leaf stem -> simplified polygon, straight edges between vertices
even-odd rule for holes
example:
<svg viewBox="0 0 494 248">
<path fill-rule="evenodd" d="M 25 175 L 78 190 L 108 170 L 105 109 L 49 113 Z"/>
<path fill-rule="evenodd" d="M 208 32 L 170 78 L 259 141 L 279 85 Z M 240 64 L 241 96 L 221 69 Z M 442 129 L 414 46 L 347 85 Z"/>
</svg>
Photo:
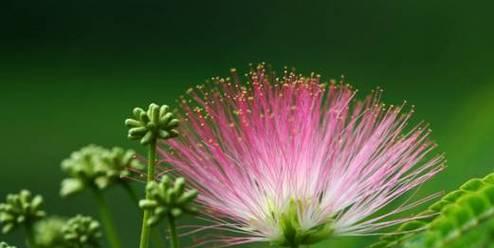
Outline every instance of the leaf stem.
<svg viewBox="0 0 494 248">
<path fill-rule="evenodd" d="M 148 150 L 147 173 L 147 178 L 146 185 L 150 182 L 154 180 L 154 176 L 156 156 L 156 139 L 153 139 L 149 144 Z M 142 248 L 148 248 L 149 246 L 150 228 L 147 223 L 150 216 L 150 210 L 146 209 L 145 208 L 143 215 L 141 232 L 140 243 L 139 247 Z M 150 197 L 147 191 L 146 192 L 146 199 L 149 199 Z"/>
<path fill-rule="evenodd" d="M 108 205 L 101 191 L 94 189 L 93 191 L 98 205 L 100 217 L 108 240 L 112 248 L 120 248 L 121 246 L 116 229 L 114 225 L 110 210 L 109 209 Z"/>
<path fill-rule="evenodd" d="M 172 248 L 179 248 L 179 240 L 177 235 L 175 219 L 171 214 L 169 214 L 167 220 L 168 218 L 169 227 L 170 239 L 170 243 Z"/>
</svg>

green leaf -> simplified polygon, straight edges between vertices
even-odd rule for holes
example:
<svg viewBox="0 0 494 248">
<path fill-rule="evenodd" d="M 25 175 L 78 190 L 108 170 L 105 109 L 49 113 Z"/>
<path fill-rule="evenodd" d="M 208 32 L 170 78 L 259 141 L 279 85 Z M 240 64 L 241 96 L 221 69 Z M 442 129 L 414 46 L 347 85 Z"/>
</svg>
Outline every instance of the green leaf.
<svg viewBox="0 0 494 248">
<path fill-rule="evenodd" d="M 458 248 L 462 247 L 477 248 L 491 247 L 494 242 L 494 172 L 482 178 L 469 180 L 460 186 L 458 190 L 449 193 L 428 208 L 427 213 L 436 214 L 434 217 L 421 220 L 419 223 L 413 222 L 402 224 L 395 233 L 383 236 L 379 241 L 370 247 L 390 248 L 394 247 L 417 248 Z"/>
</svg>

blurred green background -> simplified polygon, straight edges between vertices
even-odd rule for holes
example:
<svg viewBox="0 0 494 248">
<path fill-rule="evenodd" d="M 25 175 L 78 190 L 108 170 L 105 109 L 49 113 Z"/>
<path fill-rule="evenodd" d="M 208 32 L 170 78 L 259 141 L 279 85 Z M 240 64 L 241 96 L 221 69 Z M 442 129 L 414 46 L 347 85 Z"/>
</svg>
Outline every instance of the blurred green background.
<svg viewBox="0 0 494 248">
<path fill-rule="evenodd" d="M 494 53 L 493 4 L 488 1 L 353 1 L 167 1 L 163 0 L 83 1 L 23 1 L 5 0 L 0 3 L 0 79 L 1 91 L 0 196 L 26 188 L 45 195 L 47 212 L 68 216 L 80 212 L 96 216 L 93 199 L 84 193 L 68 201 L 58 198 L 59 182 L 63 175 L 59 169 L 60 161 L 73 151 L 88 143 L 95 143 L 110 147 L 116 145 L 143 150 L 127 139 L 123 121 L 134 106 L 144 106 L 151 102 L 175 104 L 175 99 L 189 87 L 212 76 L 225 75 L 232 66 L 247 71 L 249 62 L 265 61 L 280 69 L 285 65 L 294 66 L 302 73 L 318 72 L 327 80 L 342 75 L 364 94 L 377 86 L 383 86 L 385 103 L 401 103 L 403 99 L 416 106 L 415 120 L 425 120 L 431 123 L 432 135 L 439 145 L 438 151 L 447 153 L 448 169 L 422 188 L 423 193 L 452 189 L 470 177 L 481 176 L 494 169 Z M 140 216 L 122 190 L 107 191 L 126 247 L 137 247 Z M 376 238 L 344 238 L 322 244 L 318 247 L 361 247 Z M 23 242 L 17 234 L 0 238 L 22 247 Z"/>
</svg>

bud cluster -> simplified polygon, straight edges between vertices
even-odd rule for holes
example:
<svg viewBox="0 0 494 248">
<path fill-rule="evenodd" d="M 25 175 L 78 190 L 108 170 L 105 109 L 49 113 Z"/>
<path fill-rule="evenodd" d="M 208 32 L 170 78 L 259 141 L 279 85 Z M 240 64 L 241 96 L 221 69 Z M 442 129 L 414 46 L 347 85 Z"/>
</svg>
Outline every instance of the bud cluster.
<svg viewBox="0 0 494 248">
<path fill-rule="evenodd" d="M 151 216 L 148 220 L 147 224 L 151 226 L 157 224 L 162 219 L 169 216 L 176 218 L 185 213 L 188 214 L 194 214 L 198 211 L 192 204 L 199 193 L 194 189 L 188 190 L 185 189 L 185 180 L 181 177 L 173 181 L 169 176 L 166 175 L 161 178 L 160 182 L 150 182 L 147 186 L 147 192 L 150 198 L 139 201 L 139 205 L 141 208 L 151 210 Z"/>
<path fill-rule="evenodd" d="M 129 127 L 128 136 L 130 139 L 139 140 L 142 145 L 146 145 L 159 138 L 164 139 L 172 138 L 178 136 L 178 131 L 175 129 L 178 127 L 179 121 L 169 109 L 167 105 L 158 106 L 157 104 L 151 103 L 146 111 L 138 107 L 133 109 L 133 118 L 126 119 L 125 124 Z"/>
</svg>

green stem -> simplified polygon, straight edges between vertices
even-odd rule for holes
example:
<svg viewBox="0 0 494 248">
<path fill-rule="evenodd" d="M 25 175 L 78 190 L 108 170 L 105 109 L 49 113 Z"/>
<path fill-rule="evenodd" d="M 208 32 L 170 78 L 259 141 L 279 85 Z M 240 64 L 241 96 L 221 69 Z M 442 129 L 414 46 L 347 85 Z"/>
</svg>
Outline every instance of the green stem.
<svg viewBox="0 0 494 248">
<path fill-rule="evenodd" d="M 93 191 L 98 205 L 100 217 L 108 240 L 112 248 L 120 248 L 121 246 L 120 241 L 117 234 L 108 205 L 101 191 L 95 189 Z"/>
<path fill-rule="evenodd" d="M 165 241 L 162 238 L 162 233 L 156 228 L 152 230 L 152 239 L 154 243 L 154 247 L 158 247 L 162 248 L 166 247 Z"/>
<path fill-rule="evenodd" d="M 26 223 L 25 226 L 26 237 L 27 241 L 28 247 L 32 248 L 36 248 L 37 247 L 35 241 L 35 237 L 33 228 L 33 224 L 31 223 Z"/>
<path fill-rule="evenodd" d="M 139 198 L 134 190 L 131 186 L 130 184 L 126 183 L 123 184 L 124 189 L 127 193 L 131 199 L 135 206 L 138 206 Z M 161 239 L 161 234 L 157 229 L 153 229 L 152 231 L 151 238 L 155 244 L 159 247 L 165 247 L 165 244 L 162 238 Z"/>
<path fill-rule="evenodd" d="M 167 220 L 168 218 L 170 237 L 170 243 L 172 248 L 179 248 L 179 240 L 177 234 L 176 228 L 175 219 L 172 215 L 169 214 Z"/>
<path fill-rule="evenodd" d="M 154 180 L 154 176 L 156 155 L 156 140 L 152 140 L 149 145 L 148 151 L 148 155 L 147 176 L 147 180 L 146 185 L 150 182 Z M 145 208 L 143 215 L 142 225 L 141 232 L 140 243 L 139 247 L 142 248 L 148 248 L 149 246 L 150 228 L 147 223 L 150 216 L 150 210 L 146 209 Z M 146 189 L 146 199 L 147 199 L 151 198 Z"/>
</svg>

